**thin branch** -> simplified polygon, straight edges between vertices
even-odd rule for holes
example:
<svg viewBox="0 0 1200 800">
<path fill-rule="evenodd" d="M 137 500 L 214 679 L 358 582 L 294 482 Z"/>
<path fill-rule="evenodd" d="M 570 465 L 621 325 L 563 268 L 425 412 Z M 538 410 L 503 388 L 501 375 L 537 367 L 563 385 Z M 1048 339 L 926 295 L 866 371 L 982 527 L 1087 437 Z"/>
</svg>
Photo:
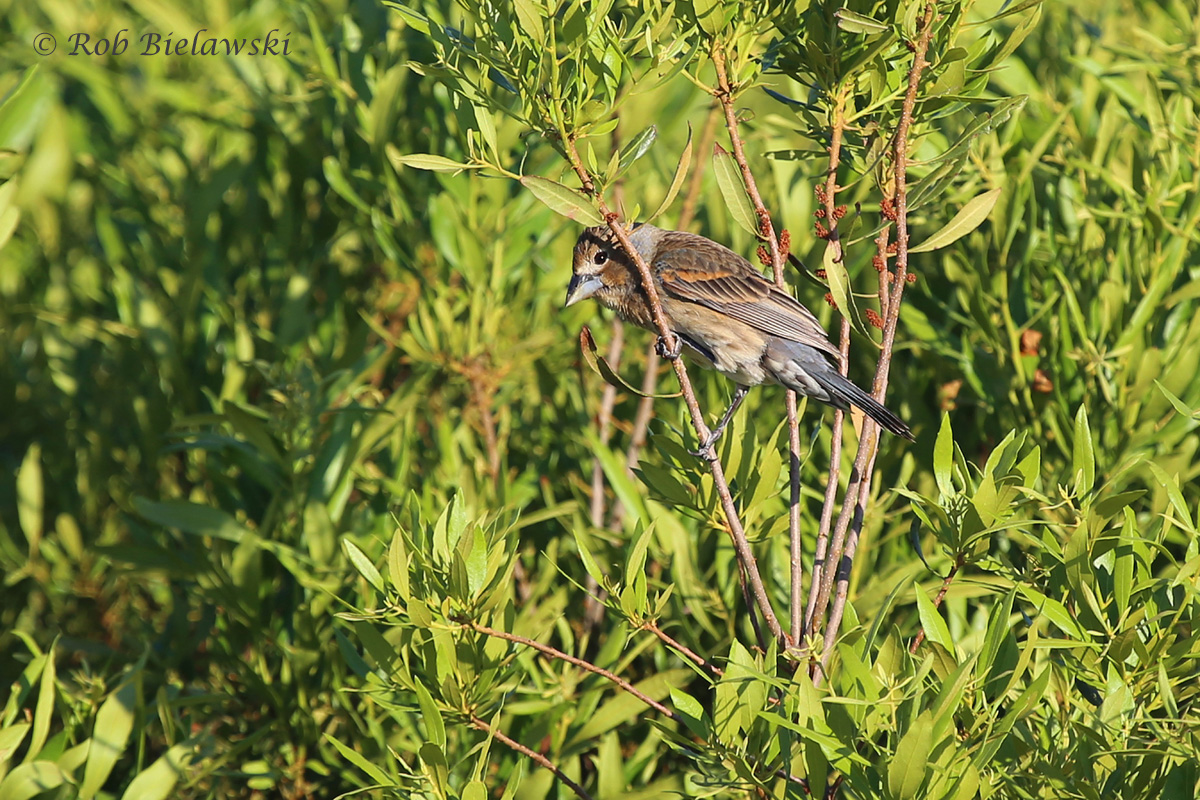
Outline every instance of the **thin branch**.
<svg viewBox="0 0 1200 800">
<path fill-rule="evenodd" d="M 674 350 L 679 345 L 663 311 L 649 266 L 631 242 L 627 231 L 618 221 L 618 215 L 610 210 L 583 165 L 573 138 L 564 137 L 564 144 L 569 160 L 585 191 L 594 196 L 609 227 L 625 252 L 633 261 L 640 275 L 650 308 L 652 319 L 667 348 Z M 710 445 L 706 454 L 727 522 L 727 526 L 740 562 L 746 573 L 755 601 L 773 637 L 781 641 L 786 640 L 761 579 L 754 556 L 737 513 L 722 466 L 714 446 Z M 679 381 L 682 394 L 700 441 L 706 441 L 710 435 L 682 358 L 672 359 L 672 365 Z M 766 650 L 766 643 L 760 641 L 760 645 Z"/>
<path fill-rule="evenodd" d="M 653 405 L 660 361 L 653 343 L 647 349 L 645 372 L 642 387 L 643 396 L 638 403 L 626 459 L 627 471 L 631 475 L 646 441 L 649 422 L 653 415 Z M 701 158 L 692 169 L 676 226 L 678 230 L 687 230 L 695 216 L 706 166 L 708 161 Z M 696 153 L 710 152 L 720 116 L 720 103 L 714 102 L 711 106 L 703 128 Z M 619 527 L 624 508 L 618 504 L 613 507 L 610 517 L 610 527 Z"/>
<path fill-rule="evenodd" d="M 652 633 L 670 647 L 683 655 L 698 666 L 709 671 L 715 676 L 719 677 L 725 674 L 723 670 L 705 659 L 666 633 L 652 620 L 642 623 L 641 628 Z"/>
<path fill-rule="evenodd" d="M 820 588 L 830 562 L 828 558 L 828 539 L 839 483 L 844 414 L 841 409 L 835 411 L 830 453 L 830 465 L 815 547 L 813 573 L 804 623 L 806 633 L 811 636 L 819 630 L 820 620 L 815 618 Z M 845 129 L 845 107 L 849 89 L 843 88 L 838 91 L 834 103 L 828 166 L 824 188 L 820 193 L 824 218 L 829 225 L 827 239 L 830 247 L 834 248 L 834 259 L 840 262 L 844 259 L 837 216 L 837 172 L 839 168 Z M 848 375 L 848 358 L 850 343 L 849 309 L 842 309 L 839 329 L 840 373 Z"/>
<path fill-rule="evenodd" d="M 874 397 L 882 403 L 886 392 L 897 324 L 906 278 L 908 261 L 907 178 L 908 137 L 922 73 L 927 64 L 925 57 L 932 37 L 936 6 L 932 1 L 927 3 L 918 41 L 914 47 L 914 58 L 895 139 L 894 168 L 897 239 L 897 267 L 891 290 L 891 302 L 886 310 L 883 339 L 874 382 Z M 821 667 L 816 676 L 817 680 L 828 664 L 840 627 L 848 591 L 849 571 L 862 522 L 873 471 L 879 427 L 869 418 L 865 418 L 851 482 L 852 488 L 847 488 L 846 499 L 857 496 L 853 510 L 854 524 L 849 533 L 845 558 L 837 558 L 838 601 L 831 610 Z M 835 545 L 851 516 L 849 503 L 844 503 L 834 535 Z M 823 584 L 822 595 L 828 596 Z M 855 480 L 855 475 L 862 476 L 860 481 Z"/>
<path fill-rule="evenodd" d="M 472 620 L 459 620 L 460 624 L 476 632 L 527 646 L 549 656 L 569 663 L 584 670 L 604 677 L 644 703 L 670 719 L 678 721 L 679 717 L 675 712 L 641 692 L 626 680 L 612 672 L 532 639 L 485 626 Z"/>
<path fill-rule="evenodd" d="M 947 575 L 943 580 L 941 587 L 933 602 L 935 608 L 939 608 L 952 583 L 963 563 L 961 555 L 955 562 Z M 926 634 L 923 626 L 910 646 L 910 654 L 915 654 L 923 641 Z"/>
<path fill-rule="evenodd" d="M 720 44 L 714 44 L 711 55 L 718 82 L 717 96 L 723 111 L 735 161 L 739 166 L 745 186 L 759 220 L 760 231 L 767 243 L 775 284 L 784 291 L 788 290 L 783 274 L 783 270 L 786 254 L 775 231 L 770 213 L 766 208 L 745 154 L 734 106 L 735 94 L 727 73 L 725 54 Z M 801 467 L 799 425 L 796 393 L 788 388 L 785 401 L 789 433 L 789 490 L 790 590 L 790 630 L 787 643 L 791 647 L 800 641 L 802 612 L 802 543 L 800 527 L 800 475 Z"/>
<path fill-rule="evenodd" d="M 489 735 L 494 737 L 515 751 L 531 759 L 552 773 L 573 791 L 576 795 L 584 800 L 593 800 L 592 796 L 577 783 L 570 778 L 559 768 L 543 755 L 517 742 L 498 729 L 491 727 L 486 721 L 472 713 L 469 718 L 474 727 Z"/>
</svg>

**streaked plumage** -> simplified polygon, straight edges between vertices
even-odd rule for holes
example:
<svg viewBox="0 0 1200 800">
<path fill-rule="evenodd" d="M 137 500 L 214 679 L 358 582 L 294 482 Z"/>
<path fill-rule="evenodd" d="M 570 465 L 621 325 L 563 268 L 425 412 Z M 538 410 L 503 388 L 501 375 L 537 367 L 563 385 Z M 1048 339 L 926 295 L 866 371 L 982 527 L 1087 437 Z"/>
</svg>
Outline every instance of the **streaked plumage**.
<svg viewBox="0 0 1200 800">
<path fill-rule="evenodd" d="M 652 269 L 663 310 L 673 332 L 705 365 L 715 368 L 740 386 L 731 407 L 713 433 L 716 439 L 750 386 L 775 382 L 841 410 L 857 406 L 888 430 L 912 440 L 912 433 L 902 420 L 837 371 L 838 352 L 813 314 L 794 298 L 771 283 L 745 259 L 723 246 L 697 234 L 665 230 L 643 223 L 630 232 L 631 242 Z M 630 262 L 608 227 L 587 228 L 576 243 L 566 306 L 591 296 L 629 322 L 656 332 L 637 268 Z"/>
</svg>

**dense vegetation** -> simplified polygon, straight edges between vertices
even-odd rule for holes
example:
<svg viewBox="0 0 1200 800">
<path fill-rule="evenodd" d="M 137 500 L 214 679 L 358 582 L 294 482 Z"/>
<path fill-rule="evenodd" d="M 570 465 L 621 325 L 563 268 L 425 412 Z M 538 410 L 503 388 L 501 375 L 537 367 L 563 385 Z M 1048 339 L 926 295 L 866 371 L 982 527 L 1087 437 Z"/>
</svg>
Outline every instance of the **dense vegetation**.
<svg viewBox="0 0 1200 800">
<path fill-rule="evenodd" d="M 0 26 L 0 636 L 0 797 L 329 797 L 351 792 L 421 798 L 670 797 L 1188 798 L 1200 793 L 1200 542 L 1200 26 L 1191 3 L 1139 0 L 1054 3 L 951 0 L 865 3 L 613 2 L 208 4 L 99 0 L 82 5 L 3 3 Z M 891 371 L 886 401 L 914 427 L 916 443 L 882 439 L 837 613 L 792 637 L 788 431 L 783 390 L 755 389 L 717 451 L 782 635 L 772 637 L 745 596 L 718 478 L 686 450 L 698 441 L 672 370 L 650 357 L 651 335 L 612 323 L 593 303 L 561 310 L 574 238 L 606 208 L 704 233 L 753 259 L 761 231 L 736 152 L 741 145 L 774 228 L 762 242 L 765 265 L 791 245 L 784 279 L 835 336 L 850 335 L 849 374 L 866 387 L 881 360 Z M 822 408 L 800 407 L 798 504 L 806 597 L 833 452 L 845 487 L 865 429 Z M 143 33 L 289 39 L 288 55 L 142 55 Z M 893 347 L 881 347 L 878 267 L 909 269 Z M 732 392 L 720 375 L 687 369 L 710 425 Z M 71 54 L 70 33 L 131 40 L 122 54 Z M 638 392 L 649 359 L 654 417 L 641 435 Z M 909 121 L 902 111 L 917 55 L 927 52 Z M 897 194 L 897 131 L 907 134 L 907 185 Z M 31 44 L 42 31 L 56 36 L 57 52 L 40 57 Z M 898 224 L 910 230 L 910 253 L 894 247 Z"/>
</svg>

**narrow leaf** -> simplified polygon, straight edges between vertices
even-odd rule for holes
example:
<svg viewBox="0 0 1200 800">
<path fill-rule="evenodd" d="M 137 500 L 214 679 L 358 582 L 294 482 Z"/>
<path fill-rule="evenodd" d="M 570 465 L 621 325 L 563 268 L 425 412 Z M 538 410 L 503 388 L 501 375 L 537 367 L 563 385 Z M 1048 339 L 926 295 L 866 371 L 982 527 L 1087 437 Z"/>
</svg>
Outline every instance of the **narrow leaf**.
<svg viewBox="0 0 1200 800">
<path fill-rule="evenodd" d="M 604 220 L 590 201 L 575 191 L 562 184 L 539 177 L 525 176 L 520 179 L 522 184 L 531 191 L 538 200 L 557 213 L 570 219 L 577 220 L 592 226 L 603 225 Z"/>
<path fill-rule="evenodd" d="M 1002 189 L 996 188 L 977 196 L 966 203 L 950 222 L 919 245 L 908 248 L 910 254 L 930 251 L 945 247 L 974 230 L 985 220 L 998 200 Z"/>
<path fill-rule="evenodd" d="M 760 235 L 759 227 L 756 223 L 755 214 L 748 198 L 733 156 L 718 145 L 714 145 L 713 166 L 718 185 L 726 206 L 735 222 L 757 239 Z"/>
<path fill-rule="evenodd" d="M 395 166 L 406 166 L 418 169 L 442 172 L 455 172 L 472 168 L 472 165 L 456 162 L 445 157 L 431 154 L 403 154 L 390 143 L 385 149 L 389 159 Z"/>
<path fill-rule="evenodd" d="M 630 385 L 616 373 L 604 358 L 598 354 L 595 340 L 588 326 L 583 326 L 580 333 L 580 341 L 581 351 L 585 361 L 591 369 L 609 384 L 640 397 L 663 398 L 672 398 L 680 396 L 681 392 L 662 394 L 648 395 Z"/>
<path fill-rule="evenodd" d="M 668 191 L 660 205 L 646 221 L 651 222 L 660 215 L 671 205 L 681 188 L 689 169 L 692 152 L 692 131 L 689 123 L 687 140 L 681 155 Z"/>
</svg>

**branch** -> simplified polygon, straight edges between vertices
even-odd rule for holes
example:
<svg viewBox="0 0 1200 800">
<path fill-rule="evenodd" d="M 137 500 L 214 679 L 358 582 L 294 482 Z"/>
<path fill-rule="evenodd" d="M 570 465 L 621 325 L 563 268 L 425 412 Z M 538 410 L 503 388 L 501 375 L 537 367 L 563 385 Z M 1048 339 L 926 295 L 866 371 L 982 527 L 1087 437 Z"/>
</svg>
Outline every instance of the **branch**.
<svg viewBox="0 0 1200 800">
<path fill-rule="evenodd" d="M 767 243 L 775 284 L 784 291 L 789 291 L 782 274 L 786 254 L 774 229 L 770 213 L 766 208 L 745 154 L 734 107 L 735 94 L 728 77 L 724 50 L 715 42 L 711 54 L 718 81 L 717 97 L 723 110 L 735 160 L 741 171 L 744 184 L 758 217 L 760 230 Z M 800 527 L 800 475 L 801 467 L 799 425 L 796 393 L 788 388 L 785 398 L 789 435 L 789 514 L 790 568 L 790 631 L 787 643 L 792 647 L 801 640 L 802 596 L 802 541 Z"/>
<path fill-rule="evenodd" d="M 663 311 L 649 266 L 629 240 L 628 231 L 618 223 L 618 215 L 610 210 L 583 165 L 573 138 L 564 138 L 564 144 L 569 160 L 585 191 L 594 196 L 610 229 L 638 270 L 650 308 L 653 321 L 667 348 L 676 349 L 678 344 Z M 757 605 L 773 637 L 786 643 L 786 637 L 772 608 L 730 492 L 725 475 L 714 446 L 710 445 L 706 454 L 732 539 L 742 567 L 745 571 Z M 680 383 L 681 391 L 700 441 L 706 441 L 710 435 L 682 358 L 676 358 L 671 362 Z M 765 641 L 759 644 L 766 650 Z"/>
<path fill-rule="evenodd" d="M 678 721 L 679 717 L 675 712 L 646 695 L 624 679 L 612 672 L 532 639 L 485 626 L 472 620 L 459 620 L 459 624 L 476 632 L 526 646 L 553 658 L 561 660 L 587 671 L 604 677 L 644 703 L 670 719 Z"/>
<path fill-rule="evenodd" d="M 891 289 L 891 300 L 886 310 L 882 347 L 874 382 L 874 397 L 882 403 L 886 392 L 896 329 L 908 265 L 907 174 L 908 137 L 922 72 L 927 65 L 925 57 L 932 37 L 936 6 L 931 0 L 926 6 L 919 38 L 914 48 L 914 58 L 895 139 L 894 162 L 896 224 L 897 228 L 897 270 Z M 858 495 L 853 507 L 854 526 L 850 529 L 845 558 L 839 558 L 836 574 L 838 598 L 831 611 L 821 666 L 816 675 L 817 681 L 828 664 L 841 624 L 848 590 L 849 572 L 862 523 L 866 500 L 869 493 L 879 429 L 871 418 L 865 418 L 851 484 L 846 493 L 847 499 Z M 845 530 L 850 517 L 850 503 L 844 503 L 835 534 L 835 543 Z M 855 475 L 861 476 L 861 488 L 855 485 Z M 827 599 L 828 593 L 823 584 L 822 593 Z M 880 242 L 886 241 L 881 233 Z"/>
<path fill-rule="evenodd" d="M 626 458 L 627 472 L 632 476 L 634 468 L 638 462 L 641 449 L 645 444 L 648 425 L 653 413 L 653 396 L 656 392 L 656 385 L 660 360 L 652 342 L 647 349 L 645 373 L 642 388 L 643 397 L 639 401 Z M 695 164 L 688 179 L 688 185 L 676 225 L 678 230 L 687 230 L 695 216 L 707 160 L 701 159 Z M 720 117 L 720 104 L 714 103 L 711 107 L 701 134 L 699 145 L 695 152 L 708 153 L 715 137 L 716 125 Z M 618 527 L 624 510 L 620 504 L 613 506 L 610 522 L 611 527 Z"/>
<path fill-rule="evenodd" d="M 666 633 L 652 620 L 642 623 L 641 628 L 652 633 L 671 648 L 676 650 L 698 666 L 709 671 L 715 676 L 719 677 L 725 674 L 723 670 L 705 659 Z"/>
<path fill-rule="evenodd" d="M 494 737 L 515 751 L 531 759 L 552 773 L 572 790 L 576 795 L 584 800 L 593 800 L 592 796 L 543 755 L 517 742 L 498 729 L 492 728 L 486 721 L 474 714 L 470 714 L 469 719 L 474 727 L 489 735 Z"/>
<path fill-rule="evenodd" d="M 829 470 L 816 541 L 813 572 L 804 624 L 807 635 L 814 635 L 820 626 L 815 614 L 818 604 L 820 588 L 830 562 L 827 557 L 828 539 L 839 483 L 844 414 L 839 408 L 835 412 L 831 440 Z M 823 190 L 818 192 L 823 208 L 823 217 L 829 225 L 827 239 L 837 261 L 845 259 L 838 228 L 836 196 L 838 191 L 837 176 L 845 128 L 845 107 L 848 91 L 844 87 L 837 94 L 833 111 L 829 165 Z M 848 356 L 850 344 L 850 327 L 847 309 L 842 309 L 839 329 L 840 373 L 848 375 Z"/>
</svg>

